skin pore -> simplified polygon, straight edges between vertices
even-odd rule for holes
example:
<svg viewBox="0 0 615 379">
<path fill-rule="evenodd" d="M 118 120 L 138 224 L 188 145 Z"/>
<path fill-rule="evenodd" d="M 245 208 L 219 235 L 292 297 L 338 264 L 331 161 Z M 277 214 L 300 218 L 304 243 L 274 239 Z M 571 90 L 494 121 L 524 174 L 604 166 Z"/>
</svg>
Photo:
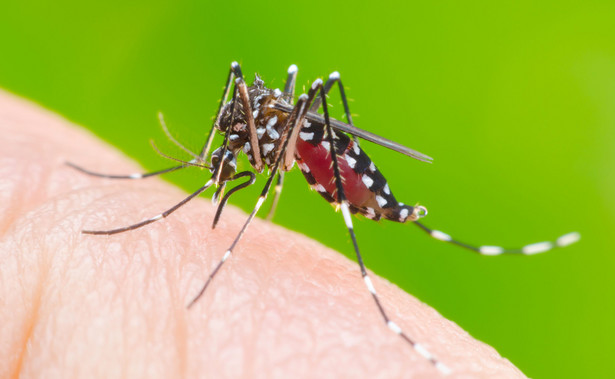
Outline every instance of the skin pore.
<svg viewBox="0 0 615 379">
<path fill-rule="evenodd" d="M 215 231 L 210 228 L 215 209 L 207 199 L 196 199 L 165 219 L 135 231 L 109 236 L 81 235 L 81 229 L 103 229 L 127 225 L 155 215 L 186 197 L 184 192 L 156 178 L 141 180 L 109 180 L 86 176 L 64 165 L 67 159 L 95 171 L 121 174 L 140 172 L 139 167 L 77 126 L 52 113 L 7 93 L 0 92 L 0 342 L 0 377 L 127 377 L 131 378 L 206 377 L 384 377 L 438 377 L 438 370 L 386 327 L 360 275 L 357 264 L 310 239 L 257 217 L 204 296 L 188 311 L 186 307 L 226 251 L 247 215 L 228 205 Z M 392 319 L 452 370 L 451 377 L 525 377 L 520 371 L 490 347 L 472 338 L 463 330 L 402 290 L 372 274 L 373 283 Z M 210 177 L 203 171 L 203 182 Z"/>
</svg>

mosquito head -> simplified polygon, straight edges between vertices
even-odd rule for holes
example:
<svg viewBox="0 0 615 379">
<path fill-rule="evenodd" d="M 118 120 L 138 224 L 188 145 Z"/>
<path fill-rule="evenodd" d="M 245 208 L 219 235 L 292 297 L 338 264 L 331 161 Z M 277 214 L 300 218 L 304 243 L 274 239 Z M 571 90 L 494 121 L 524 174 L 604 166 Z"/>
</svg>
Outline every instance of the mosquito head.
<svg viewBox="0 0 615 379">
<path fill-rule="evenodd" d="M 236 157 L 232 151 L 227 150 L 223 161 L 221 167 L 221 171 L 219 176 L 220 182 L 225 182 L 235 175 L 237 166 Z M 212 153 L 211 158 L 212 168 L 209 170 L 213 173 L 220 164 L 221 156 L 224 149 L 222 145 Z"/>
</svg>

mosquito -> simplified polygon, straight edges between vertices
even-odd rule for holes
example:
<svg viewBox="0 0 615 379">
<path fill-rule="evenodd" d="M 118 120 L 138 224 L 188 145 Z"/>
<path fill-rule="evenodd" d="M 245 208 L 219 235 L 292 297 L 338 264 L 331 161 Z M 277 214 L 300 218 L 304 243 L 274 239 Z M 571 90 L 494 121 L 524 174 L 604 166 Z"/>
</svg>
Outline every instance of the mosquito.
<svg viewBox="0 0 615 379">
<path fill-rule="evenodd" d="M 314 81 L 306 94 L 295 97 L 297 65 L 290 65 L 284 91 L 268 88 L 257 74 L 251 86 L 247 87 L 239 63 L 232 62 L 217 113 L 202 150 L 197 154 L 189 150 L 171 136 L 161 115 L 160 121 L 164 131 L 171 140 L 193 158 L 188 162 L 159 154 L 178 161 L 178 165 L 158 171 L 125 175 L 109 175 L 93 172 L 68 162 L 68 165 L 88 175 L 116 179 L 143 179 L 193 166 L 208 169 L 212 176 L 202 187 L 163 213 L 129 226 L 108 230 L 82 230 L 83 234 L 110 235 L 136 229 L 165 218 L 212 186 L 217 188 L 212 199 L 217 206 L 212 228 L 216 225 L 226 204 L 233 193 L 254 184 L 257 174 L 269 168 L 267 180 L 253 209 L 232 243 L 196 295 L 186 307 L 191 307 L 200 299 L 224 264 L 231 255 L 270 192 L 275 178 L 274 199 L 267 218 L 271 219 L 281 194 L 285 173 L 297 164 L 310 186 L 341 212 L 353 245 L 362 277 L 386 326 L 400 337 L 442 373 L 449 373 L 450 369 L 419 343 L 401 329 L 387 314 L 365 267 L 354 230 L 352 215 L 359 214 L 373 220 L 384 219 L 401 223 L 412 222 L 433 238 L 454 244 L 482 255 L 520 254 L 525 255 L 540 253 L 577 242 L 581 236 L 576 232 L 565 234 L 553 242 L 534 243 L 517 249 L 507 249 L 497 246 L 473 246 L 460 241 L 441 231 L 429 228 L 419 221 L 429 213 L 423 205 L 410 206 L 397 201 L 383 175 L 359 145 L 359 137 L 424 162 L 431 162 L 432 158 L 407 147 L 354 126 L 343 85 L 338 72 L 331 73 L 325 83 L 320 78 Z M 327 94 L 337 84 L 344 108 L 346 123 L 330 118 L 327 103 Z M 254 169 L 237 172 L 237 157 L 242 151 Z M 223 144 L 209 155 L 216 132 L 223 133 Z M 237 185 L 224 194 L 227 183 L 241 181 Z"/>
</svg>

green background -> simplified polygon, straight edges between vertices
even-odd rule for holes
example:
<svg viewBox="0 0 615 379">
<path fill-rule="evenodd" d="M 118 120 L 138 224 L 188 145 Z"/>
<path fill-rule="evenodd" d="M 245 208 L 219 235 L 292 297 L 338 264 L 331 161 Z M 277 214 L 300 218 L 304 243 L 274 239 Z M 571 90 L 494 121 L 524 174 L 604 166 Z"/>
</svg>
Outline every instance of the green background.
<svg viewBox="0 0 615 379">
<path fill-rule="evenodd" d="M 615 8 L 614 2 L 513 1 L 492 3 L 455 1 L 379 3 L 363 1 L 345 2 L 193 2 L 112 1 L 96 4 L 79 1 L 22 1 L 0 5 L 0 86 L 37 102 L 81 124 L 141 162 L 149 170 L 169 165 L 150 149 L 148 140 L 153 137 L 165 151 L 182 156 L 163 136 L 155 116 L 160 109 L 176 137 L 198 152 L 211 122 L 231 60 L 239 60 L 250 84 L 255 71 L 272 87 L 282 87 L 289 63 L 299 65 L 299 88 L 335 70 L 341 71 L 357 126 L 385 136 L 435 157 L 431 166 L 366 142 L 362 145 L 385 174 L 398 200 L 411 204 L 419 202 L 431 211 L 425 223 L 471 243 L 515 246 L 550 239 L 576 229 L 584 239 L 575 246 L 532 257 L 482 257 L 431 239 L 414 226 L 357 219 L 356 230 L 368 267 L 423 300 L 481 340 L 491 345 L 532 378 L 605 377 L 613 355 L 615 266 L 613 229 L 615 225 Z M 353 258 L 353 252 L 340 215 L 308 188 L 299 171 L 290 172 L 275 222 L 311 236 Z M 194 171 L 167 176 L 188 190 L 198 188 L 207 177 Z M 251 210 L 264 179 L 260 185 L 237 195 L 233 203 Z M 335 93 L 331 98 L 333 116 L 342 118 L 340 99 Z"/>
</svg>

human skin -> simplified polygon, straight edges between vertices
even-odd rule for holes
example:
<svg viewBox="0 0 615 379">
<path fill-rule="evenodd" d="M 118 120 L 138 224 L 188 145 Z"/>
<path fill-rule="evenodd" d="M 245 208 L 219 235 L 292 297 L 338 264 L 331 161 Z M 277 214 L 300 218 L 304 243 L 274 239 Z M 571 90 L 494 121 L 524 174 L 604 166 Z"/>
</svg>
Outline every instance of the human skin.
<svg viewBox="0 0 615 379">
<path fill-rule="evenodd" d="M 186 196 L 182 191 L 158 179 L 134 180 L 112 180 L 90 177 L 64 165 L 67 159 L 95 171 L 120 174 L 141 171 L 135 164 L 82 129 L 56 115 L 6 93 L 0 91 L 0 377 L 88 378 L 263 377 L 395 378 L 400 377 L 431 378 L 441 375 L 430 363 L 386 327 L 361 277 L 356 263 L 310 239 L 257 217 L 204 296 L 190 309 L 185 308 L 229 246 L 247 215 L 229 205 L 214 232 L 210 229 L 215 209 L 208 200 L 196 199 L 167 218 L 141 229 L 111 236 L 83 235 L 80 230 L 125 226 L 160 213 Z M 392 319 L 452 370 L 450 377 L 509 378 L 526 376 L 498 353 L 399 288 L 372 274 L 374 285 Z M 195 170 L 206 182 L 208 172 Z"/>
</svg>

